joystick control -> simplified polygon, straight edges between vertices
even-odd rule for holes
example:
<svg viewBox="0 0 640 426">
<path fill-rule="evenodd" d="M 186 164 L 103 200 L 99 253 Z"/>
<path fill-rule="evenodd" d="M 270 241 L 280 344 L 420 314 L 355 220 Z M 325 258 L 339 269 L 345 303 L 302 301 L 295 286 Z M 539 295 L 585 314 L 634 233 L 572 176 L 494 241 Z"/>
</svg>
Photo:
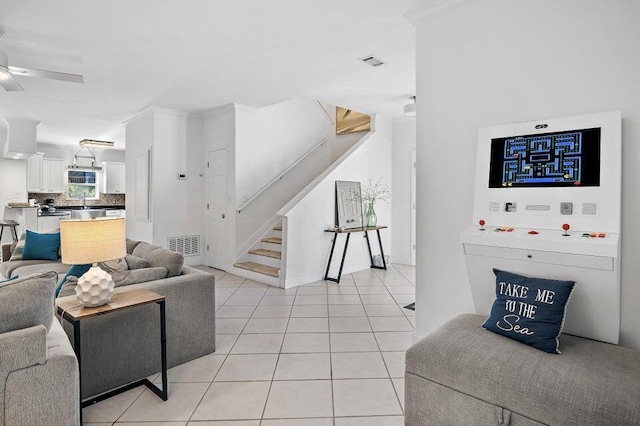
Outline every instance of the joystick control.
<svg viewBox="0 0 640 426">
<path fill-rule="evenodd" d="M 480 227 L 479 231 L 485 231 L 485 226 L 484 228 L 485 223 L 486 223 L 484 219 L 480 219 L 478 223 L 479 223 Z"/>
<path fill-rule="evenodd" d="M 565 223 L 565 224 L 562 225 L 562 229 L 564 230 L 563 236 L 569 236 L 568 230 L 570 229 L 570 225 Z"/>
</svg>

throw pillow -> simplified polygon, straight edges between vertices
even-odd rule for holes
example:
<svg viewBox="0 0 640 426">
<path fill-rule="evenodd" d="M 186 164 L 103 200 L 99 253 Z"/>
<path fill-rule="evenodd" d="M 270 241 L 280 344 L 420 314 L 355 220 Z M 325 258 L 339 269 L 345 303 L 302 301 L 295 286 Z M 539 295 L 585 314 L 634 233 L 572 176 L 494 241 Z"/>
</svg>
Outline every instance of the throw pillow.
<svg viewBox="0 0 640 426">
<path fill-rule="evenodd" d="M 148 260 L 131 254 L 127 254 L 125 258 L 126 264 L 128 265 L 128 269 L 132 270 L 136 269 L 140 269 L 149 267 L 150 265 Z"/>
<path fill-rule="evenodd" d="M 101 262 L 99 262 L 98 265 L 100 268 L 109 273 L 118 272 L 123 271 L 129 269 L 124 257 L 119 259 L 117 259 Z"/>
<path fill-rule="evenodd" d="M 55 298 L 59 297 L 60 292 L 64 283 L 66 282 L 68 277 L 73 276 L 78 278 L 85 274 L 89 270 L 92 265 L 90 264 L 81 264 L 79 265 L 72 265 L 66 274 L 58 284 L 55 290 Z"/>
<path fill-rule="evenodd" d="M 9 261 L 22 260 L 22 257 L 25 243 L 26 235 L 27 234 L 23 233 L 22 234 L 18 242 L 17 242 L 12 250 L 12 253 Z"/>
<path fill-rule="evenodd" d="M 490 315 L 482 326 L 488 330 L 513 339 L 549 353 L 560 353 L 558 338 L 562 331 L 568 302 L 575 286 L 575 281 L 555 280 L 529 277 L 500 270 L 493 269 L 496 279 L 496 299 L 493 304 Z"/>
<path fill-rule="evenodd" d="M 26 328 L 38 325 L 43 325 L 49 330 L 53 317 L 53 296 L 58 274 L 54 270 L 41 274 L 30 275 L 0 284 L 0 334 L 10 331 Z"/>
<path fill-rule="evenodd" d="M 42 234 L 27 230 L 23 253 L 22 254 L 22 260 L 50 260 L 55 261 L 58 259 L 60 247 L 60 233 Z"/>
<path fill-rule="evenodd" d="M 69 276 L 61 283 L 63 283 L 60 289 L 57 297 L 62 297 L 71 296 L 71 295 L 75 296 L 75 288 L 77 285 L 78 277 L 73 276 Z"/>
<path fill-rule="evenodd" d="M 132 254 L 147 259 L 151 267 L 165 267 L 168 271 L 168 277 L 179 276 L 181 273 L 184 261 L 183 255 L 145 242 L 140 242 L 134 249 Z"/>
</svg>

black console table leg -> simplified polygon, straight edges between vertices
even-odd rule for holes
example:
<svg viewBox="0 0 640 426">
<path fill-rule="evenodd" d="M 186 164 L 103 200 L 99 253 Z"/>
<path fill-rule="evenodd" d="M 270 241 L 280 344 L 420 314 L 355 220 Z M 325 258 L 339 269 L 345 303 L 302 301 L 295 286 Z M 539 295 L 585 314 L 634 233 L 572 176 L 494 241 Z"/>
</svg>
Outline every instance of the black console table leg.
<svg viewBox="0 0 640 426">
<path fill-rule="evenodd" d="M 325 280 L 329 280 L 328 274 L 329 274 L 330 267 L 332 260 L 333 255 L 336 242 L 338 236 L 338 232 L 334 233 L 331 249 L 325 274 L 324 278 Z"/>
<path fill-rule="evenodd" d="M 387 271 L 387 267 L 381 239 L 380 230 L 378 230 L 380 229 L 376 230 L 379 244 L 381 256 L 382 257 L 383 269 Z"/>
</svg>

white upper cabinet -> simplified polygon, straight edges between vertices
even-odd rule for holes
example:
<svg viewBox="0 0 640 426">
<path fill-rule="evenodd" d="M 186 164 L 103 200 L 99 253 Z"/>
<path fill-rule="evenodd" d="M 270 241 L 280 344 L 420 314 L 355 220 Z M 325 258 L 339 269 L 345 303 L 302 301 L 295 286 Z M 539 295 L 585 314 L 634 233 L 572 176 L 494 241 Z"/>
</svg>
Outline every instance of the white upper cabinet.
<svg viewBox="0 0 640 426">
<path fill-rule="evenodd" d="M 103 178 L 102 193 L 107 194 L 125 194 L 125 163 L 102 162 L 103 172 Z"/>
<path fill-rule="evenodd" d="M 45 159 L 41 154 L 36 154 L 27 160 L 27 192 L 52 193 L 60 193 L 64 192 L 64 179 L 65 161 L 57 159 Z"/>
</svg>

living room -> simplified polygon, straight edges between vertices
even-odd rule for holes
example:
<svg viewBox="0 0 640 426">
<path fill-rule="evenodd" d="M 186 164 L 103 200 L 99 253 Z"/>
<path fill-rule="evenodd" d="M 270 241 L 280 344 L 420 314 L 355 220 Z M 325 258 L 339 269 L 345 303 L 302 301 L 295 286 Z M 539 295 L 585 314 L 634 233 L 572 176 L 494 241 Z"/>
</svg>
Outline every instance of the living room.
<svg viewBox="0 0 640 426">
<path fill-rule="evenodd" d="M 184 264 L 215 274 L 216 351 L 198 360 L 169 369 L 169 399 L 165 402 L 151 391 L 138 387 L 84 409 L 84 422 L 97 424 L 308 425 L 403 425 L 405 411 L 404 350 L 459 314 L 476 311 L 459 234 L 473 224 L 478 128 L 612 111 L 622 111 L 621 214 L 619 347 L 639 350 L 637 272 L 636 214 L 639 208 L 635 189 L 639 109 L 638 62 L 635 51 L 640 10 L 633 0 L 612 3 L 472 1 L 408 1 L 398 2 L 357 2 L 316 5 L 245 3 L 234 5 L 124 3 L 81 2 L 72 11 L 38 3 L 2 5 L 0 50 L 8 52 L 10 64 L 85 75 L 84 86 L 16 76 L 25 93 L 0 92 L 0 116 L 37 119 L 39 144 L 61 144 L 76 152 L 79 139 L 115 140 L 115 148 L 124 151 L 128 180 L 136 177 L 136 163 L 145 150 L 132 140 L 154 140 L 157 152 L 167 147 L 167 163 L 156 164 L 150 218 L 136 218 L 137 199 L 127 193 L 127 237 L 165 247 L 167 237 L 201 235 L 200 257 L 184 257 Z M 317 280 L 289 288 L 268 286 L 239 275 L 206 268 L 206 210 L 191 207 L 205 204 L 206 148 L 192 145 L 188 113 L 200 113 L 234 104 L 259 108 L 301 97 L 329 105 L 342 105 L 371 115 L 388 158 L 382 161 L 393 198 L 400 193 L 403 205 L 379 203 L 379 224 L 391 225 L 381 242 L 393 263 L 387 271 L 360 269 L 367 246 L 354 241 L 341 284 Z M 7 195 L 26 187 L 25 160 L 0 159 L 0 176 L 6 188 L 0 196 L 0 205 L 7 205 Z M 416 148 L 416 190 L 415 269 L 411 265 L 411 151 Z M 235 113 L 220 127 L 211 124 L 209 143 L 235 132 Z M 403 118 L 403 109 L 415 94 L 419 102 L 415 122 Z M 370 68 L 358 60 L 372 54 L 388 63 L 379 68 Z M 236 261 L 238 241 L 234 241 L 226 266 Z M 415 299 L 415 315 L 402 307 Z M 160 385 L 162 377 L 154 372 L 150 380 Z M 372 173 L 366 168 L 361 179 L 363 185 Z M 632 418 L 623 424 L 638 424 L 640 419 Z M 310 275 L 301 270 L 293 279 Z"/>
</svg>

